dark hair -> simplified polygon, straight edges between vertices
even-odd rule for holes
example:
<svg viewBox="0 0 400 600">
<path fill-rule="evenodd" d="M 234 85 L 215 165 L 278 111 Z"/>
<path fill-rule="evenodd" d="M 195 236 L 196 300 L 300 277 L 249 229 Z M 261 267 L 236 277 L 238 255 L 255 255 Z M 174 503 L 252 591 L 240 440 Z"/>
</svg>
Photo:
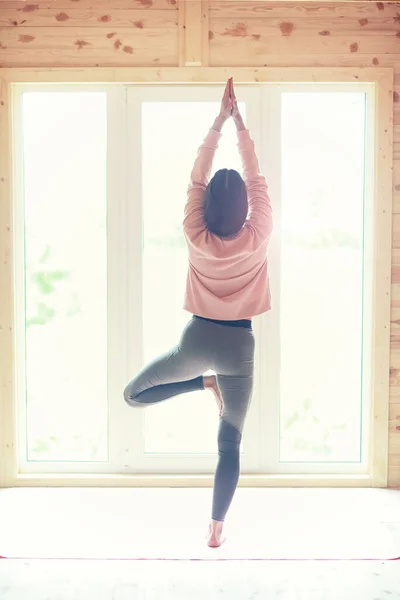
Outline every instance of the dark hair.
<svg viewBox="0 0 400 600">
<path fill-rule="evenodd" d="M 204 200 L 204 216 L 207 229 L 213 233 L 220 237 L 229 237 L 239 232 L 243 225 L 247 217 L 248 209 L 248 203 L 246 186 L 241 176 L 236 170 L 226 169 L 222 169 L 216 172 L 206 188 Z"/>
</svg>

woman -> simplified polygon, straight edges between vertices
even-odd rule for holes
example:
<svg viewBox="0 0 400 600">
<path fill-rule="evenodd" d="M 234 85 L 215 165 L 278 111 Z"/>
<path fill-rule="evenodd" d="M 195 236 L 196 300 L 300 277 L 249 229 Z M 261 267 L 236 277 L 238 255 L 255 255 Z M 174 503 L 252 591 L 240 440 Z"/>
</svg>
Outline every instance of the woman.
<svg viewBox="0 0 400 600">
<path fill-rule="evenodd" d="M 180 394 L 205 389 L 213 391 L 220 408 L 220 421 L 218 437 L 218 463 L 215 475 L 212 511 L 208 542 L 209 547 L 219 547 L 223 541 L 223 523 L 237 486 L 240 468 L 239 462 L 242 431 L 253 389 L 254 341 L 251 318 L 270 309 L 270 298 L 267 261 L 267 249 L 272 229 L 272 213 L 265 178 L 259 174 L 259 166 L 252 141 L 238 109 L 231 78 L 226 85 L 220 112 L 200 149 L 191 174 L 183 226 L 189 253 L 189 265 L 185 303 L 185 309 L 194 315 L 184 330 L 178 345 L 143 369 L 125 388 L 125 400 L 131 406 L 140 407 L 156 403 Z M 243 165 L 244 179 L 234 170 L 222 169 L 209 181 L 213 160 L 223 125 L 232 116 L 236 125 L 239 150 Z M 217 376 L 202 376 L 209 370 L 213 370 Z"/>
</svg>

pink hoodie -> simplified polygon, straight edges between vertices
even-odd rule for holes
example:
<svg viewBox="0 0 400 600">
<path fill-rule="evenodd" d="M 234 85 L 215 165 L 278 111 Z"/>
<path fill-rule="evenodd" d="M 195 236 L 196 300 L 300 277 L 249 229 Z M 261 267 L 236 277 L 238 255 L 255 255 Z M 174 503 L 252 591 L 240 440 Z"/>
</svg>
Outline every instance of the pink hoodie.
<svg viewBox="0 0 400 600">
<path fill-rule="evenodd" d="M 265 179 L 259 172 L 259 165 L 254 146 L 248 130 L 238 131 L 238 146 L 243 166 L 243 177 L 247 187 L 249 206 L 249 216 L 240 232 L 232 239 L 222 239 L 207 230 L 204 222 L 203 201 L 204 193 L 209 181 L 214 156 L 222 133 L 211 129 L 199 150 L 191 175 L 191 182 L 189 186 L 183 228 L 189 251 L 189 266 L 184 309 L 191 313 L 206 318 L 221 320 L 231 320 L 248 319 L 267 311 L 271 308 L 267 258 L 267 250 L 273 226 L 271 205 Z"/>
</svg>

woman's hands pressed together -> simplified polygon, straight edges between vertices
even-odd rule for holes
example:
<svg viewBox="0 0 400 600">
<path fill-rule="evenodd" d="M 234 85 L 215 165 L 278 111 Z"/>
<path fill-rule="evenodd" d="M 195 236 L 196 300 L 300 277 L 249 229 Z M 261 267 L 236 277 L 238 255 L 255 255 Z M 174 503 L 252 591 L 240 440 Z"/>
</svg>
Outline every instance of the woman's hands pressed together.
<svg viewBox="0 0 400 600">
<path fill-rule="evenodd" d="M 221 102 L 220 115 L 226 121 L 232 114 L 234 100 L 233 85 L 233 80 L 231 77 L 227 82 L 224 92 L 224 94 Z"/>
<path fill-rule="evenodd" d="M 238 107 L 237 101 L 233 87 L 233 81 L 231 78 L 231 91 L 233 102 L 232 110 L 231 114 L 235 123 L 236 127 L 238 131 L 245 130 L 246 128 L 244 124 L 243 120 Z"/>
<path fill-rule="evenodd" d="M 233 78 L 230 78 L 226 85 L 221 103 L 220 112 L 214 123 L 213 129 L 220 132 L 224 123 L 232 116 L 238 130 L 246 129 L 238 107 L 233 85 Z"/>
<path fill-rule="evenodd" d="M 228 120 L 232 113 L 233 105 L 233 98 L 231 97 L 232 79 L 229 79 L 226 85 L 221 103 L 220 112 L 214 123 L 213 129 L 220 132 L 224 123 Z"/>
</svg>

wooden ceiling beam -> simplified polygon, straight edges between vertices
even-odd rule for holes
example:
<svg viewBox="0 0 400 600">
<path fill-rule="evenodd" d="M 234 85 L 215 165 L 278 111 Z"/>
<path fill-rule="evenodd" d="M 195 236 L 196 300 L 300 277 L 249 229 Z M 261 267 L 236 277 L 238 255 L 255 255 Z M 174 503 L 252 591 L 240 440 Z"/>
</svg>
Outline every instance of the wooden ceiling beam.
<svg viewBox="0 0 400 600">
<path fill-rule="evenodd" d="M 208 66 L 208 14 L 209 4 L 208 0 L 179 0 L 178 8 L 179 10 L 179 65 L 191 67 L 196 66 Z"/>
</svg>

